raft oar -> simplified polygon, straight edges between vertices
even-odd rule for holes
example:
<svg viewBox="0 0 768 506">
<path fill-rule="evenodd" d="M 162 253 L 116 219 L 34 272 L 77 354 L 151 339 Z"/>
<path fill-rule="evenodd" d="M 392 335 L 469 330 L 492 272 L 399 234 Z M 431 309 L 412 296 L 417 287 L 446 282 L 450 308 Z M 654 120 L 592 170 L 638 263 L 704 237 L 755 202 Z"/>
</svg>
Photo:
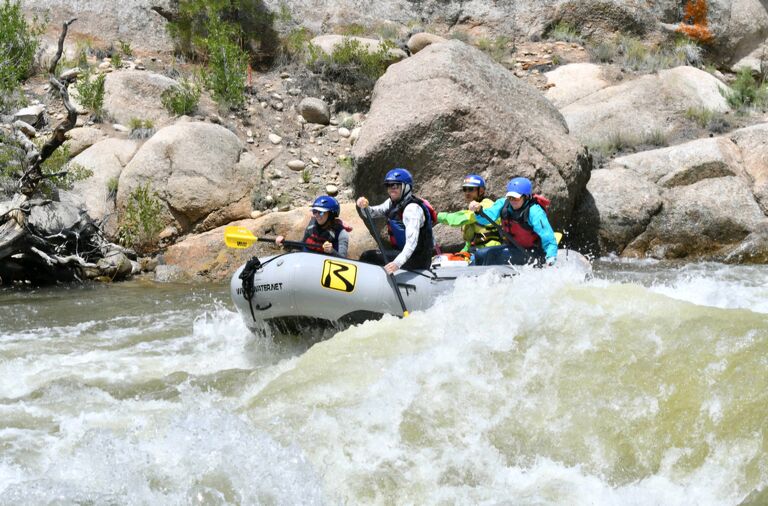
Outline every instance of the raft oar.
<svg viewBox="0 0 768 506">
<path fill-rule="evenodd" d="M 224 236 L 226 246 L 231 248 L 244 249 L 252 246 L 256 242 L 265 242 L 276 243 L 276 239 L 269 237 L 258 237 L 254 235 L 246 227 L 226 226 Z M 292 241 L 283 241 L 282 245 L 287 247 L 296 248 L 301 248 L 314 246 L 304 242 Z"/>
<path fill-rule="evenodd" d="M 369 208 L 365 207 L 363 210 L 369 225 L 370 230 L 386 263 L 388 261 L 381 239 L 373 221 Z M 403 313 L 403 317 L 406 317 L 410 314 L 406 307 L 393 273 L 387 273 L 391 280 L 394 291 Z"/>
</svg>

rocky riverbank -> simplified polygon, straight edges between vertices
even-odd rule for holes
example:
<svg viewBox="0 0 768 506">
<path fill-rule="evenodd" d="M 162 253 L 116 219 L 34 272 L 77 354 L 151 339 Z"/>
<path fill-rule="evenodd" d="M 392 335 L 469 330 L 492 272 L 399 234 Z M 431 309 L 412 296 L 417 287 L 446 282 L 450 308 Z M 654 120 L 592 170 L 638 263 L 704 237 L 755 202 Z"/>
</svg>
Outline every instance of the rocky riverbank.
<svg viewBox="0 0 768 506">
<path fill-rule="evenodd" d="M 390 23 L 400 52 L 369 97 L 370 107 L 346 108 L 329 83 L 319 82 L 300 61 L 249 73 L 246 106 L 234 111 L 221 110 L 204 92 L 195 114 L 175 117 L 162 107 L 162 94 L 195 68 L 178 60 L 160 43 L 146 47 L 134 32 L 121 35 L 137 44 L 133 55 L 118 63 L 89 54 L 90 63 L 105 75 L 104 121 L 98 123 L 81 104 L 77 127 L 67 132 L 70 161 L 93 174 L 57 196 L 61 201 L 84 209 L 109 239 L 117 240 L 132 198 L 140 188 L 150 188 L 160 201 L 157 216 L 162 226 L 152 241 L 159 255 L 159 278 L 225 279 L 253 251 L 227 251 L 222 240 L 224 226 L 237 222 L 259 235 L 299 236 L 309 216 L 307 206 L 319 193 L 335 194 L 344 205 L 343 215 L 355 228 L 352 252 L 375 246 L 350 204 L 358 194 L 384 199 L 379 183 L 384 172 L 395 166 L 407 166 L 416 176 L 417 192 L 443 211 L 462 206 L 458 183 L 466 172 L 478 172 L 491 182 L 490 192 L 498 195 L 508 179 L 517 174 L 533 179 L 537 190 L 553 199 L 552 220 L 564 232 L 569 246 L 598 255 L 613 253 L 630 257 L 765 263 L 768 259 L 768 120 L 759 106 L 736 109 L 729 98 L 737 67 L 751 66 L 760 80 L 760 48 L 764 46 L 768 15 L 759 5 L 711 9 L 709 20 L 716 42 L 706 47 L 677 39 L 681 14 L 670 6 L 645 10 L 629 2 L 614 2 L 599 20 L 571 2 L 552 2 L 548 11 L 536 2 L 507 11 L 482 12 L 471 1 L 451 26 L 453 4 L 440 7 L 424 1 L 413 8 L 432 13 L 422 24 L 436 33 L 410 28 L 397 16 L 387 18 L 385 1 L 378 21 Z M 29 137 L 44 135 L 66 113 L 42 78 L 33 78 L 24 87 L 31 106 L 14 117 L 30 125 Z M 316 17 L 300 2 L 287 2 L 293 22 L 312 26 Z M 441 243 L 459 242 L 457 231 L 437 229 Z M 103 23 L 81 24 L 77 29 L 94 37 Z M 158 264 L 135 257 L 132 269 L 135 273 Z M 133 20 L 144 7 L 109 14 Z M 315 40 L 317 47 L 341 42 L 327 37 Z M 536 20 L 525 33 L 518 28 L 522 19 Z M 331 32 L 340 25 L 322 25 L 320 32 Z M 73 58 L 77 38 L 67 46 Z M 381 41 L 369 39 L 374 52 Z M 580 25 L 579 33 L 562 29 Z M 144 41 L 160 40 L 159 32 Z"/>
</svg>

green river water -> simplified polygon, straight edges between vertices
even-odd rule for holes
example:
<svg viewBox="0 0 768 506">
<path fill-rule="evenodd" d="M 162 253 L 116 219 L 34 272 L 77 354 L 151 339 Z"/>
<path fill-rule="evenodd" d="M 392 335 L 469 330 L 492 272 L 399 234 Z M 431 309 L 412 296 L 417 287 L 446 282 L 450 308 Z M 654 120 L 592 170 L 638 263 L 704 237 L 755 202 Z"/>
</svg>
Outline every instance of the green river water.
<svg viewBox="0 0 768 506">
<path fill-rule="evenodd" d="M 315 504 L 705 505 L 768 505 L 768 267 L 703 264 L 676 266 L 605 259 L 595 264 L 595 277 L 586 281 L 564 270 L 530 271 L 503 283 L 491 278 L 458 281 L 454 292 L 438 300 L 434 307 L 404 319 L 390 317 L 350 328 L 325 340 L 251 335 L 232 307 L 226 285 L 176 285 L 139 281 L 110 285 L 0 290 L 0 505 Z"/>
</svg>

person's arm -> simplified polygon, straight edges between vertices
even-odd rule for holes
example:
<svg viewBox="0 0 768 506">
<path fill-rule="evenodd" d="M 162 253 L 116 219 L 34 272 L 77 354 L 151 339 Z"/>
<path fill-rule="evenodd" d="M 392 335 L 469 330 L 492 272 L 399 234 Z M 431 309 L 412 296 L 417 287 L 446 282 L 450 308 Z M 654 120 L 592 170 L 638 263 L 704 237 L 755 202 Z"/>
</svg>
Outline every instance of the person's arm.
<svg viewBox="0 0 768 506">
<path fill-rule="evenodd" d="M 450 212 L 442 212 L 438 213 L 438 223 L 445 224 L 454 227 L 458 227 L 463 225 L 469 223 L 470 215 L 475 214 L 467 210 L 460 210 L 462 211 Z"/>
<path fill-rule="evenodd" d="M 556 261 L 558 247 L 554 232 L 550 224 L 545 211 L 539 205 L 535 205 L 530 208 L 528 221 L 533 230 L 540 238 L 548 263 Z"/>
<path fill-rule="evenodd" d="M 385 216 L 392 206 L 391 201 L 388 197 L 383 203 L 375 206 L 369 205 L 367 207 L 369 210 L 372 218 L 377 218 Z M 361 207 L 357 204 L 357 210 L 360 217 L 364 219 L 365 215 Z"/>
<path fill-rule="evenodd" d="M 484 213 L 494 221 L 498 221 L 502 209 L 506 201 L 506 198 L 501 198 L 490 204 L 490 199 L 484 199 L 481 204 L 483 208 Z M 477 223 L 483 226 L 487 226 L 491 224 L 484 218 L 473 213 L 471 213 L 469 217 L 469 223 Z"/>
<path fill-rule="evenodd" d="M 338 250 L 334 252 L 339 256 L 345 258 L 347 257 L 350 234 L 345 230 L 343 228 L 339 234 L 338 241 Z"/>
<path fill-rule="evenodd" d="M 425 218 L 424 213 L 420 205 L 416 203 L 411 203 L 406 206 L 403 213 L 403 221 L 405 228 L 405 244 L 402 250 L 393 261 L 400 269 L 414 252 L 418 242 L 419 233 L 421 228 L 425 223 Z"/>
</svg>

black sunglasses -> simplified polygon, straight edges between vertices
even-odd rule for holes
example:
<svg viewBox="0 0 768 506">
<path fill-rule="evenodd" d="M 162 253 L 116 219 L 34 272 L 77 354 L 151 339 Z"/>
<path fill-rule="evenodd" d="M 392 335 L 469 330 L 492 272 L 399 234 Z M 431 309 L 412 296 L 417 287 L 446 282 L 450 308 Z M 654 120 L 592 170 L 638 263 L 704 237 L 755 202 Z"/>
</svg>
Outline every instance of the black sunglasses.
<svg viewBox="0 0 768 506">
<path fill-rule="evenodd" d="M 385 183 L 386 188 L 392 188 L 399 187 L 403 184 L 398 182 L 391 183 L 393 182 L 389 182 Z"/>
<path fill-rule="evenodd" d="M 477 187 L 462 187 L 461 191 L 462 190 L 465 193 L 470 193 L 478 189 Z"/>
</svg>

